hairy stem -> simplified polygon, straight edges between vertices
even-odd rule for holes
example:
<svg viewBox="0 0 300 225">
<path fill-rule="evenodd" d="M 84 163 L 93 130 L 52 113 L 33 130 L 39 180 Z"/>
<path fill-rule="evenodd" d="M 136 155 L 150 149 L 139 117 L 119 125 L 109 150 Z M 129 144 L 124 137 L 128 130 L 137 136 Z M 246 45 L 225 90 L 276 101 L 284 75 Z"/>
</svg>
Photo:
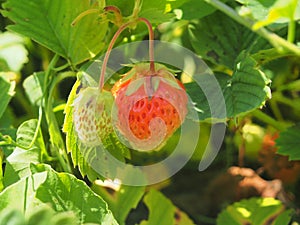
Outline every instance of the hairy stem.
<svg viewBox="0 0 300 225">
<path fill-rule="evenodd" d="M 138 21 L 144 22 L 148 28 L 149 34 L 149 51 L 150 69 L 151 73 L 155 73 L 154 54 L 154 34 L 151 23 L 146 19 L 144 18 L 138 18 L 137 20 L 131 21 L 128 22 L 119 27 L 119 28 L 114 35 L 109 45 L 106 53 L 104 57 L 100 75 L 99 82 L 99 89 L 102 90 L 104 85 L 106 68 L 107 66 L 108 60 L 113 47 L 117 39 L 124 30 L 131 25 L 137 22 Z"/>
</svg>

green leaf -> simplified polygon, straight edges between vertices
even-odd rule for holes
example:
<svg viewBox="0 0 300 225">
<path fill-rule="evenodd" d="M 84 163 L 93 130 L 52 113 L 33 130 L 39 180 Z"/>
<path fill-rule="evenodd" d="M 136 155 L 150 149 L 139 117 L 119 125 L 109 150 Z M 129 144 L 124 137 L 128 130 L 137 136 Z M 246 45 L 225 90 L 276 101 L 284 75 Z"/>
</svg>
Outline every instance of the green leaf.
<svg viewBox="0 0 300 225">
<path fill-rule="evenodd" d="M 153 189 L 151 189 L 144 198 L 144 202 L 148 208 L 149 212 L 148 220 L 147 221 L 143 221 L 139 224 L 142 225 L 148 225 L 167 224 L 175 224 L 175 219 L 174 219 L 176 207 L 174 206 L 170 200 L 165 197 L 159 192 Z"/>
<path fill-rule="evenodd" d="M 43 205 L 37 209 L 27 218 L 23 215 L 21 211 L 15 209 L 11 209 L 11 208 L 3 210 L 0 214 L 0 225 L 67 225 L 65 224 L 72 225 L 78 225 L 77 219 L 74 213 L 70 212 L 56 213 L 53 209 L 46 205 Z"/>
<path fill-rule="evenodd" d="M 191 43 L 196 53 L 202 57 L 218 65 L 224 65 L 233 70 L 237 56 L 244 50 L 247 50 L 249 52 L 256 52 L 260 50 L 268 48 L 270 46 L 266 41 L 250 30 L 239 24 L 224 14 L 220 12 L 216 12 L 208 16 L 189 26 L 189 31 Z"/>
<path fill-rule="evenodd" d="M 278 148 L 277 153 L 280 154 L 285 155 L 289 157 L 289 160 L 300 160 L 300 154 L 299 150 L 300 142 L 300 124 L 297 124 L 296 126 L 290 127 L 286 130 L 280 133 L 279 137 L 276 140 L 276 145 Z"/>
<path fill-rule="evenodd" d="M 24 80 L 23 85 L 24 88 L 27 96 L 31 103 L 31 104 L 39 106 L 41 106 L 43 95 L 43 90 L 42 86 L 45 73 L 43 72 L 38 72 L 40 73 L 35 73 L 32 75 L 31 75 Z"/>
<path fill-rule="evenodd" d="M 85 17 L 74 26 L 70 25 L 76 17 L 81 13 L 91 8 L 90 1 L 88 0 L 29 0 L 25 3 L 18 0 L 8 0 L 2 5 L 4 9 L 2 14 L 12 20 L 15 24 L 7 26 L 7 29 L 26 36 L 32 39 L 56 53 L 72 62 L 72 64 L 78 64 L 93 57 L 103 49 L 104 45 L 103 39 L 107 30 L 107 23 L 99 20 L 98 15 L 92 14 Z"/>
<path fill-rule="evenodd" d="M 145 187 L 143 186 L 133 186 L 121 185 L 119 189 L 112 195 L 108 190 L 107 188 L 95 185 L 94 188 L 96 192 L 100 194 L 108 204 L 114 216 L 120 225 L 125 225 L 125 222 L 130 212 L 130 210 L 135 209 L 143 196 L 143 195 L 145 191 Z"/>
<path fill-rule="evenodd" d="M 189 0 L 191 1 L 187 1 L 178 8 L 182 10 L 182 19 L 186 20 L 199 19 L 208 15 L 216 11 L 216 8 L 207 3 L 203 0 Z"/>
<path fill-rule="evenodd" d="M 242 54 L 238 58 L 232 77 L 223 73 L 216 73 L 215 75 L 222 90 L 226 106 L 227 118 L 232 118 L 249 112 L 264 105 L 265 101 L 270 97 L 270 89 L 268 85 L 270 82 L 263 73 L 263 72 L 255 68 L 256 63 L 254 59 L 253 59 Z M 211 108 L 217 112 L 223 110 L 219 107 L 223 104 L 219 104 L 220 97 L 216 91 L 212 89 L 210 84 L 206 82 L 205 77 L 203 77 L 203 87 L 206 90 L 201 90 L 197 83 L 189 83 L 185 84 L 186 90 L 189 95 L 195 103 L 196 110 L 198 111 L 199 119 L 204 120 L 211 118 L 211 109 L 206 97 L 206 95 L 209 95 L 211 102 Z M 225 119 L 220 117 L 219 117 L 216 119 Z"/>
<path fill-rule="evenodd" d="M 9 103 L 11 99 L 14 94 L 15 82 L 11 81 L 11 82 L 4 77 L 4 75 L 0 74 L 0 91 L 1 89 L 0 96 L 0 118 L 1 118 Z"/>
<path fill-rule="evenodd" d="M 13 152 L 6 160 L 6 166 L 4 178 L 4 182 L 5 186 L 11 185 L 20 179 L 20 178 L 28 176 L 30 173 L 29 167 L 30 163 L 38 163 L 42 162 L 42 157 L 43 153 L 46 153 L 46 150 L 41 131 L 38 129 L 37 137 L 33 145 L 30 149 L 26 150 L 19 147 L 16 147 Z M 21 124 L 17 131 L 17 143 L 22 146 L 27 147 L 30 145 L 34 137 L 37 126 L 37 119 L 31 119 Z"/>
<path fill-rule="evenodd" d="M 79 220 L 80 224 L 85 223 L 95 223 L 109 225 L 116 225 L 118 224 L 113 217 L 112 213 L 108 209 L 106 202 L 99 196 L 94 193 L 83 181 L 79 180 L 74 176 L 70 174 L 66 173 L 58 173 L 48 167 L 44 167 L 47 171 L 47 179 L 41 184 L 39 186 L 36 191 L 36 198 L 45 203 L 50 204 L 53 209 L 57 212 L 65 212 L 70 211 L 74 212 L 76 216 Z M 33 166 L 33 170 L 40 170 L 43 168 L 39 167 Z"/>
<path fill-rule="evenodd" d="M 20 71 L 20 70 L 25 62 L 29 61 L 27 57 L 28 53 L 25 47 L 24 46 L 24 38 L 23 38 L 18 35 L 14 34 L 10 32 L 5 32 L 0 34 L 0 58 L 5 60 L 5 63 L 6 61 L 8 67 L 7 70 L 12 71 Z"/>
<path fill-rule="evenodd" d="M 274 5 L 270 8 L 267 18 L 263 20 L 259 21 L 254 24 L 253 29 L 258 29 L 264 26 L 270 25 L 271 24 L 275 22 L 287 22 L 287 20 L 283 20 L 284 18 L 290 20 L 296 20 L 300 18 L 300 1 L 298 0 L 277 0 Z"/>
<path fill-rule="evenodd" d="M 42 183 L 46 180 L 47 176 L 47 172 L 41 172 L 24 178 L 6 188 L 0 195 L 0 211 L 7 209 L 15 209 L 21 212 L 26 216 L 30 214 L 36 210 L 42 203 L 41 201 L 35 198 L 35 194 L 36 190 L 39 186 Z"/>
<path fill-rule="evenodd" d="M 26 225 L 25 219 L 21 212 L 17 210 L 13 209 L 7 209 L 0 212 L 0 225 L 6 225 L 10 224 L 15 225 Z"/>
<path fill-rule="evenodd" d="M 6 188 L 0 195 L 0 211 L 12 209 L 19 211 L 30 221 L 35 221 L 42 217 L 48 217 L 49 213 L 52 215 L 48 222 L 52 225 L 74 224 L 79 224 L 90 223 L 108 225 L 117 225 L 117 222 L 116 222 L 103 199 L 90 190 L 88 186 L 82 181 L 67 173 L 58 173 L 53 170 L 47 165 L 42 164 L 38 165 L 31 164 L 30 168 L 31 168 L 32 175 L 26 177 Z M 52 214 L 53 210 L 43 209 L 50 206 L 56 212 L 62 212 L 59 214 Z M 37 224 L 35 223 L 28 223 L 28 225 Z M 44 225 L 43 221 L 41 219 L 40 223 Z M 76 221 L 76 223 L 69 222 L 71 221 Z M 36 211 L 41 210 L 40 213 Z"/>
<path fill-rule="evenodd" d="M 272 218 L 276 221 L 280 219 L 281 225 L 286 225 L 290 223 L 291 217 L 287 217 L 284 208 L 283 204 L 278 200 L 271 198 L 251 198 L 237 202 L 231 205 L 230 205 L 219 214 L 217 220 L 217 225 L 239 225 L 248 224 L 263 225 L 268 223 Z M 284 213 L 284 216 L 280 216 L 280 215 Z"/>
<path fill-rule="evenodd" d="M 243 4 L 240 11 L 245 12 L 246 12 L 247 17 L 250 13 L 252 17 L 257 20 L 262 20 L 266 18 L 268 14 L 269 10 L 270 7 L 274 4 L 274 0 L 235 0 L 241 4 Z"/>
</svg>

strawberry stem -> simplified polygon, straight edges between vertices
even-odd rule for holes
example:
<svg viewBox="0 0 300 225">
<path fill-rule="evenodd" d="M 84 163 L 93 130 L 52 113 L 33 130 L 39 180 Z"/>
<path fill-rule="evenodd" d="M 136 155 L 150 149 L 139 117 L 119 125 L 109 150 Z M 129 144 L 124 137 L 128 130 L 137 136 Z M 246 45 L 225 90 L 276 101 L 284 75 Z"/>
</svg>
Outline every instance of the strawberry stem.
<svg viewBox="0 0 300 225">
<path fill-rule="evenodd" d="M 150 22 L 145 18 L 138 18 L 138 20 L 145 23 L 148 29 L 149 35 L 149 53 L 150 67 L 150 71 L 153 75 L 155 72 L 154 55 L 154 34 L 152 26 Z"/>
<path fill-rule="evenodd" d="M 137 18 L 137 20 L 131 21 L 128 22 L 119 27 L 119 28 L 114 35 L 109 45 L 104 57 L 100 75 L 99 84 L 99 89 L 102 91 L 104 85 L 105 75 L 107 65 L 110 54 L 114 44 L 119 36 L 126 28 L 132 24 L 136 23 L 138 21 L 144 22 L 146 25 L 148 29 L 149 35 L 149 53 L 150 67 L 150 71 L 153 75 L 155 73 L 154 54 L 154 34 L 151 23 L 145 18 Z M 118 8 L 112 7 L 114 8 L 107 8 L 106 6 L 106 10 L 111 10 L 109 9 L 114 10 Z"/>
<path fill-rule="evenodd" d="M 109 45 L 106 53 L 105 54 L 102 67 L 101 70 L 99 85 L 99 89 L 102 90 L 104 85 L 104 83 L 105 73 L 109 57 L 114 44 L 119 36 L 132 22 L 128 22 L 119 27 L 119 28 L 114 35 Z"/>
<path fill-rule="evenodd" d="M 115 6 L 109 5 L 111 6 L 106 6 L 104 9 L 104 11 L 109 12 L 113 12 L 115 16 L 116 20 L 115 22 L 117 26 L 120 26 L 122 23 L 123 18 L 121 13 L 120 9 Z"/>
</svg>

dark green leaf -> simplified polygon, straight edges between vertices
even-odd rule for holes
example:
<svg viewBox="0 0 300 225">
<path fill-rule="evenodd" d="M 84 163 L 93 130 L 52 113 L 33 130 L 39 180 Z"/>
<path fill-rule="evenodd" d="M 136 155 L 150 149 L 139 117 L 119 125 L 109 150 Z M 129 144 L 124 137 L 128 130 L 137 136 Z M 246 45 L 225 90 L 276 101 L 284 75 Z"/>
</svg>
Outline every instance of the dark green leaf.
<svg viewBox="0 0 300 225">
<path fill-rule="evenodd" d="M 182 10 L 182 19 L 189 20 L 195 19 L 199 19 L 208 15 L 212 13 L 217 10 L 214 7 L 207 3 L 203 0 L 191 0 L 186 2 L 178 8 Z"/>
<path fill-rule="evenodd" d="M 29 0 L 25 3 L 18 0 L 8 0 L 3 5 L 3 9 L 2 14 L 11 20 L 16 23 L 7 27 L 10 30 L 26 36 L 45 46 L 56 53 L 69 60 L 74 64 L 80 63 L 88 59 L 93 57 L 101 51 L 104 46 L 103 39 L 107 30 L 107 22 L 100 21 L 97 14 L 92 14 L 85 17 L 74 26 L 70 25 L 76 17 L 81 13 L 91 8 L 89 0 Z"/>
<path fill-rule="evenodd" d="M 276 145 L 278 148 L 277 153 L 280 154 L 284 155 L 289 156 L 289 160 L 300 160 L 300 154 L 299 150 L 300 142 L 300 124 L 298 124 L 294 126 L 289 128 L 286 130 L 280 133 L 279 137 L 276 140 Z"/>
<path fill-rule="evenodd" d="M 262 72 L 255 67 L 256 62 L 250 57 L 246 57 L 242 54 L 238 59 L 237 63 L 232 76 L 227 75 L 223 73 L 216 73 L 216 77 L 222 90 L 226 106 L 227 118 L 231 118 L 246 113 L 264 105 L 266 99 L 270 97 L 270 88 L 267 86 L 270 82 Z M 201 90 L 197 83 L 187 83 L 185 86 L 188 93 L 196 104 L 195 106 L 198 110 L 199 120 L 211 119 L 211 109 L 213 109 L 217 112 L 223 110 L 219 107 L 223 104 L 219 104 L 220 97 L 216 91 L 211 88 L 209 83 L 204 83 L 205 90 Z M 211 100 L 211 108 L 208 103 L 206 95 L 208 95 Z M 206 82 L 204 78 L 202 82 Z M 225 119 L 220 117 L 217 119 Z"/>
<path fill-rule="evenodd" d="M 221 64 L 226 66 L 231 69 L 233 69 L 235 64 L 236 59 L 242 50 L 246 50 L 249 52 L 257 52 L 258 50 L 265 49 L 269 46 L 266 41 L 259 37 L 254 33 L 248 29 L 231 19 L 224 14 L 220 12 L 216 12 L 200 20 L 196 23 L 190 25 L 189 30 L 191 43 L 196 53 L 208 60 L 214 63 L 219 65 Z"/>
</svg>

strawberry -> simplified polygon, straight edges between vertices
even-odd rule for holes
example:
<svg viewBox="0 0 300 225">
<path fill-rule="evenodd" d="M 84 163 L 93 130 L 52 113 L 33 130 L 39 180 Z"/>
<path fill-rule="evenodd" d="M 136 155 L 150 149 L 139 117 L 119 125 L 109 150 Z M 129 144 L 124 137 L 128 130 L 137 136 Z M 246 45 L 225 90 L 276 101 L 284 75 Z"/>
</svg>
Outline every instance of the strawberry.
<svg viewBox="0 0 300 225">
<path fill-rule="evenodd" d="M 74 124 L 75 130 L 80 141 L 86 146 L 91 147 L 101 144 L 101 140 L 106 137 L 110 133 L 112 132 L 111 115 L 111 110 L 113 102 L 113 97 L 110 92 L 103 90 L 101 93 L 98 88 L 94 87 L 87 87 L 79 92 L 73 103 L 74 108 L 73 115 Z"/>
<path fill-rule="evenodd" d="M 188 99 L 184 88 L 181 82 L 175 78 L 173 73 L 164 66 L 160 64 L 155 64 L 156 70 L 154 74 L 149 70 L 149 63 L 136 64 L 118 83 L 117 81 L 112 89 L 112 93 L 115 98 L 115 103 L 116 109 L 114 123 L 120 133 L 129 143 L 134 148 L 143 151 L 160 149 L 165 143 L 168 138 L 178 129 L 184 120 L 187 113 L 187 107 Z"/>
</svg>

